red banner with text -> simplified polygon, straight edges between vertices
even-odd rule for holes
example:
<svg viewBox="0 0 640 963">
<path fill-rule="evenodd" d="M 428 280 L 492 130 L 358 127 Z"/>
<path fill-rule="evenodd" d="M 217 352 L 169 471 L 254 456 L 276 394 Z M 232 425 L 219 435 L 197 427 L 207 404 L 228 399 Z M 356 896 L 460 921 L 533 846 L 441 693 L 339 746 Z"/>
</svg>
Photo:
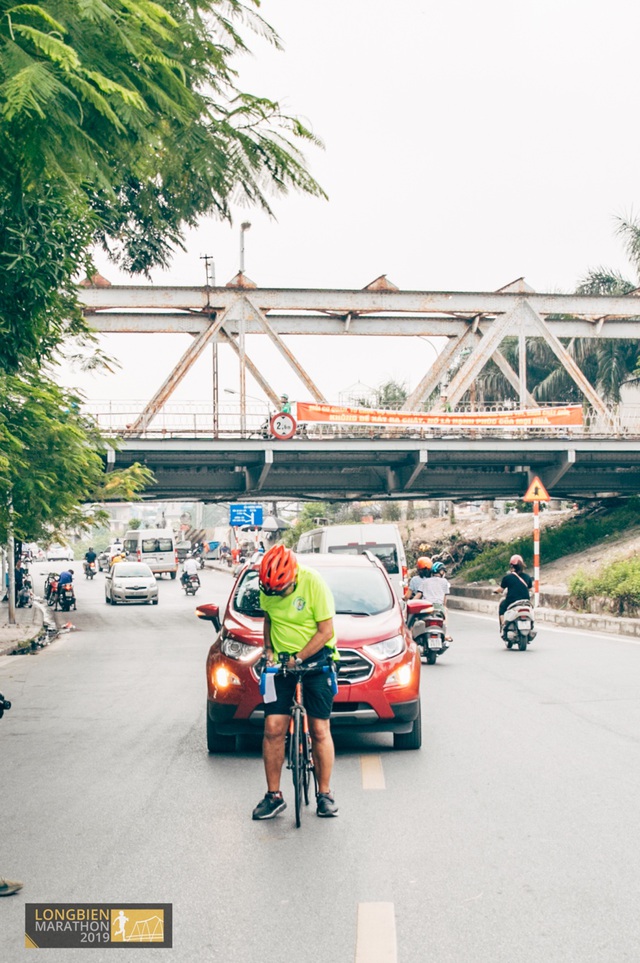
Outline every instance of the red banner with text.
<svg viewBox="0 0 640 963">
<path fill-rule="evenodd" d="M 459 412 L 410 412 L 349 407 L 315 403 L 297 402 L 297 421 L 334 424 L 362 424 L 402 426 L 469 427 L 501 428 L 506 427 L 577 427 L 583 424 L 582 405 L 574 405 L 518 410 Z"/>
</svg>

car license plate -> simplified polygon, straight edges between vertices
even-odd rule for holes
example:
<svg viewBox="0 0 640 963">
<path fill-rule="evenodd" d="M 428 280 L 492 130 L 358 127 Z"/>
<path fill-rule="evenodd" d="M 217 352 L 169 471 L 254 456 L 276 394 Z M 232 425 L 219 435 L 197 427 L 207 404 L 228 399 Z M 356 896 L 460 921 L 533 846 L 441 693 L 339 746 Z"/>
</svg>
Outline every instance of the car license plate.
<svg viewBox="0 0 640 963">
<path fill-rule="evenodd" d="M 519 619 L 518 624 L 519 629 L 524 630 L 531 630 L 531 624 L 530 620 L 526 619 Z"/>
</svg>

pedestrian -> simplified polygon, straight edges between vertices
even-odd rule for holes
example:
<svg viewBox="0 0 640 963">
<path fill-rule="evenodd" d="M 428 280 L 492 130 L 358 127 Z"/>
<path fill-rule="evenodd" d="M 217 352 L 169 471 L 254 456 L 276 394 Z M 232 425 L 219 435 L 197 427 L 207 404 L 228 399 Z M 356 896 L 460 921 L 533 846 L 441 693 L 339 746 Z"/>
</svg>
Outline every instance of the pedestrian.
<svg viewBox="0 0 640 963">
<path fill-rule="evenodd" d="M 335 604 L 330 588 L 317 571 L 299 564 L 293 552 L 282 544 L 272 547 L 262 558 L 259 571 L 260 606 L 264 613 L 264 654 L 268 664 L 279 662 L 278 655 L 289 654 L 288 667 L 319 663 L 318 671 L 310 671 L 304 675 L 304 699 L 308 716 L 318 788 L 315 813 L 322 818 L 338 816 L 338 809 L 330 786 L 335 754 L 330 725 L 330 717 L 334 698 L 330 675 L 323 671 L 322 665 L 334 665 L 338 658 L 334 626 Z M 265 723 L 263 747 L 263 757 L 267 782 L 267 793 L 253 811 L 253 820 L 271 819 L 286 808 L 280 784 L 285 748 L 285 740 L 290 717 L 289 713 L 297 680 L 295 674 L 274 675 L 275 700 L 265 702 Z"/>
<path fill-rule="evenodd" d="M 280 398 L 280 411 L 287 414 L 291 412 L 291 404 L 289 398 L 287 394 L 282 394 Z"/>
<path fill-rule="evenodd" d="M 22 566 L 22 561 L 18 560 L 16 563 L 14 572 L 15 594 L 16 603 L 18 601 L 18 597 L 23 585 L 25 570 Z"/>
</svg>

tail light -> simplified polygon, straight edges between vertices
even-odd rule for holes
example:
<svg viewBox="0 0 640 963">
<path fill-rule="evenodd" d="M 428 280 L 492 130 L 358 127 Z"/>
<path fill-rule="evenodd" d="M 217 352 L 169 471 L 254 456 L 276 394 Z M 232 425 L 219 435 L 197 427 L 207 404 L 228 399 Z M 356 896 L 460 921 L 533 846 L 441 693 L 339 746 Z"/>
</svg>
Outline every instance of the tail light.
<svg viewBox="0 0 640 963">
<path fill-rule="evenodd" d="M 177 566 L 179 561 L 177 549 L 175 550 L 174 551 L 174 561 Z"/>
<path fill-rule="evenodd" d="M 406 565 L 402 565 L 402 578 L 405 579 L 408 577 L 408 569 Z"/>
<path fill-rule="evenodd" d="M 138 562 L 142 562 L 142 553 L 140 548 L 138 548 L 137 551 L 137 560 Z"/>
</svg>

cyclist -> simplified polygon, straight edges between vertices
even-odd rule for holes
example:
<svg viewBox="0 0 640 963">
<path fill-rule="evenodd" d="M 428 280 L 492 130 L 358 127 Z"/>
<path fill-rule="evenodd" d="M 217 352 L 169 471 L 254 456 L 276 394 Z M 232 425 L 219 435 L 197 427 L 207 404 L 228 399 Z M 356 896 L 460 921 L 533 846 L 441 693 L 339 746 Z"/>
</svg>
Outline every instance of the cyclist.
<svg viewBox="0 0 640 963">
<path fill-rule="evenodd" d="M 264 613 L 264 652 L 268 663 L 277 663 L 280 653 L 290 653 L 289 666 L 302 665 L 306 662 L 338 658 L 333 621 L 335 606 L 331 590 L 316 570 L 299 565 L 293 552 L 281 544 L 273 547 L 263 557 L 259 569 L 260 605 Z M 338 816 L 338 810 L 330 785 L 334 759 L 334 749 L 329 722 L 333 700 L 330 675 L 318 670 L 304 675 L 304 701 L 308 713 L 318 785 L 316 813 L 321 817 Z M 280 787 L 280 782 L 290 710 L 296 683 L 295 675 L 277 675 L 275 677 L 276 701 L 265 703 L 265 726 L 263 746 L 263 756 L 267 781 L 267 793 L 253 811 L 253 819 L 270 819 L 287 808 Z"/>
</svg>

